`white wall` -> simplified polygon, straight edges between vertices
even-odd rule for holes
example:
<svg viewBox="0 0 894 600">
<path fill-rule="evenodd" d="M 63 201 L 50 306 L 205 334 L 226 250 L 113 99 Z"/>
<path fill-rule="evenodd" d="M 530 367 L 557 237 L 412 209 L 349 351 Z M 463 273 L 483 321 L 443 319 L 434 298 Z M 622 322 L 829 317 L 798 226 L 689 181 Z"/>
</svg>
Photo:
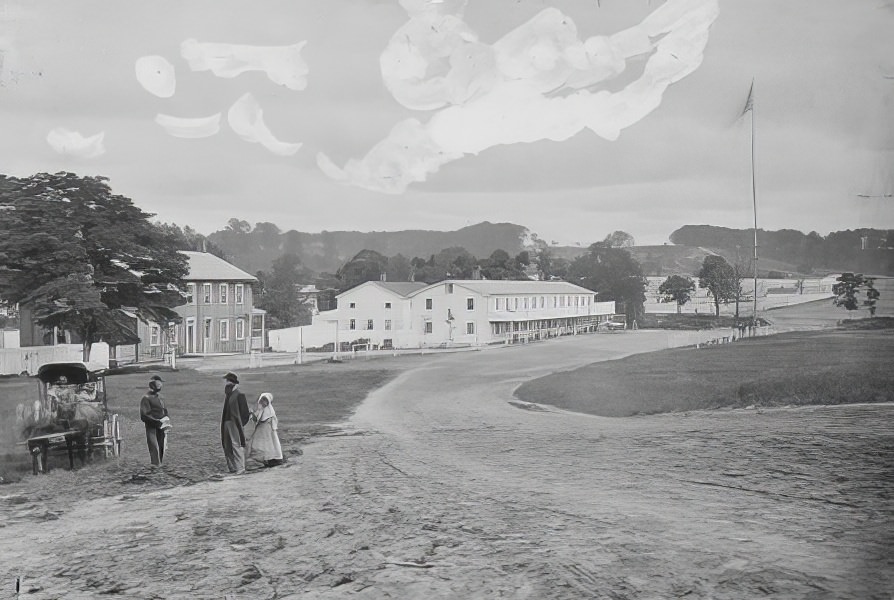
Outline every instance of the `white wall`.
<svg viewBox="0 0 894 600">
<path fill-rule="evenodd" d="M 0 330 L 0 348 L 16 348 L 20 347 L 19 330 Z"/>
<path fill-rule="evenodd" d="M 335 323 L 330 321 L 321 321 L 317 323 L 316 319 L 313 325 L 268 331 L 268 339 L 271 349 L 275 352 L 298 352 L 300 346 L 303 349 L 323 346 L 328 343 L 333 343 L 335 339 Z"/>
</svg>

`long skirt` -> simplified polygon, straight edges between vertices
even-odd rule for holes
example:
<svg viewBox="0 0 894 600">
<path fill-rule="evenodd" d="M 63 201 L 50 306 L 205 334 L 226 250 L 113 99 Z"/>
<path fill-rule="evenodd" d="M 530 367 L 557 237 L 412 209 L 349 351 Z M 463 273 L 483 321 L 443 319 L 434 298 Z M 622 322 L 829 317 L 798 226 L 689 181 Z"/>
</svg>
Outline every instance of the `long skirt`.
<svg viewBox="0 0 894 600">
<path fill-rule="evenodd" d="M 253 433 L 248 442 L 247 454 L 249 458 L 263 462 L 276 461 L 281 461 L 283 457 L 281 445 L 276 430 L 273 426 L 273 419 L 257 423 Z"/>
</svg>

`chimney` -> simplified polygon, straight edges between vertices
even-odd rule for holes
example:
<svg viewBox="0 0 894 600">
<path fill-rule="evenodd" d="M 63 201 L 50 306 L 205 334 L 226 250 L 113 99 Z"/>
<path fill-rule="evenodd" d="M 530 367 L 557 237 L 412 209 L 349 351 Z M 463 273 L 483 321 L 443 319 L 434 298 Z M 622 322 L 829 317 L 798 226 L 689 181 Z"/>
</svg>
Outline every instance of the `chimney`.
<svg viewBox="0 0 894 600">
<path fill-rule="evenodd" d="M 382 272 L 380 275 L 380 281 L 385 282 L 387 281 L 387 274 L 386 272 Z"/>
<path fill-rule="evenodd" d="M 475 280 L 480 280 L 482 279 L 481 270 L 480 266 L 476 266 L 473 268 L 472 273 L 472 279 Z"/>
</svg>

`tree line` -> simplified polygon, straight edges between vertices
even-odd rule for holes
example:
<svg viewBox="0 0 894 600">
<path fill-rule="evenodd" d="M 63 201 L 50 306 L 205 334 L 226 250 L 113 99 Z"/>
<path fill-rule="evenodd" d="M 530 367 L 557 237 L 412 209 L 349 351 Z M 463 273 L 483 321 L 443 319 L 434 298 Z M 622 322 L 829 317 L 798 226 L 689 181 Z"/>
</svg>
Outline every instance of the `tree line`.
<svg viewBox="0 0 894 600">
<path fill-rule="evenodd" d="M 798 273 L 808 274 L 818 271 L 859 271 L 881 275 L 894 275 L 894 230 L 864 229 L 836 231 L 823 236 L 814 231 L 806 234 L 800 231 L 789 229 L 774 231 L 758 230 L 758 248 L 761 257 L 789 263 L 796 266 Z M 719 249 L 751 249 L 754 244 L 754 231 L 750 229 L 735 229 L 706 225 L 686 225 L 670 234 L 670 241 L 678 245 Z"/>
<path fill-rule="evenodd" d="M 92 343 L 128 344 L 139 342 L 132 322 L 122 309 L 163 327 L 180 320 L 174 308 L 186 302 L 184 278 L 189 268 L 182 250 L 206 251 L 227 258 L 223 250 L 212 240 L 187 227 L 153 221 L 154 216 L 137 207 L 130 198 L 113 193 L 106 177 L 63 173 L 41 173 L 22 178 L 0 175 L 0 299 L 8 304 L 28 306 L 37 325 L 51 330 L 56 327 L 74 332 L 83 343 L 85 360 Z M 599 301 L 614 301 L 630 322 L 643 318 L 646 282 L 641 266 L 628 250 L 635 243 L 629 234 L 617 231 L 590 246 L 584 254 L 571 260 L 555 256 L 550 244 L 531 235 L 531 249 L 513 254 L 500 248 L 481 259 L 462 246 L 451 246 L 427 257 L 389 256 L 364 248 L 332 273 L 313 271 L 293 252 L 275 256 L 269 269 L 257 271 L 256 305 L 267 311 L 271 329 L 310 323 L 310 312 L 301 286 L 313 283 L 322 291 L 323 308 L 334 308 L 334 295 L 370 280 L 437 282 L 445 279 L 564 280 L 593 291 Z M 699 285 L 712 293 L 718 315 L 720 303 L 741 299 L 741 281 L 749 271 L 748 263 L 731 264 L 718 255 L 707 256 L 697 277 Z M 873 314 L 878 295 L 872 278 L 849 272 L 841 276 L 835 288 L 836 303 L 850 310 L 867 306 Z M 672 275 L 660 286 L 661 294 L 683 306 L 694 289 L 695 282 L 688 276 Z M 272 241 L 274 230 L 266 231 Z M 246 227 L 237 221 L 232 227 Z"/>
</svg>

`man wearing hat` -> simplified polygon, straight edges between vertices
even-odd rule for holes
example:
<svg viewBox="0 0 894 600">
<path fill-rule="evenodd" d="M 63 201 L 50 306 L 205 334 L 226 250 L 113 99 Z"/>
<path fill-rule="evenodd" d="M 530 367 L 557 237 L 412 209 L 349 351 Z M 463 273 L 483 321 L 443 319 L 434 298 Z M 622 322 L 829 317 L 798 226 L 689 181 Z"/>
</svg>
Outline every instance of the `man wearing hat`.
<svg viewBox="0 0 894 600">
<path fill-rule="evenodd" d="M 245 472 L 245 462 L 244 447 L 246 443 L 244 429 L 250 418 L 250 414 L 245 396 L 238 387 L 238 378 L 232 371 L 224 375 L 225 382 L 225 396 L 221 424 L 221 440 L 227 463 L 228 468 L 231 473 L 240 474 Z"/>
<path fill-rule="evenodd" d="M 163 380 L 159 375 L 155 375 L 150 378 L 149 385 L 149 391 L 142 397 L 140 405 L 140 416 L 145 425 L 147 443 L 150 455 L 151 464 L 158 467 L 162 464 L 166 447 L 166 431 L 170 427 L 168 413 L 163 398 L 159 395 L 163 385 Z"/>
</svg>

